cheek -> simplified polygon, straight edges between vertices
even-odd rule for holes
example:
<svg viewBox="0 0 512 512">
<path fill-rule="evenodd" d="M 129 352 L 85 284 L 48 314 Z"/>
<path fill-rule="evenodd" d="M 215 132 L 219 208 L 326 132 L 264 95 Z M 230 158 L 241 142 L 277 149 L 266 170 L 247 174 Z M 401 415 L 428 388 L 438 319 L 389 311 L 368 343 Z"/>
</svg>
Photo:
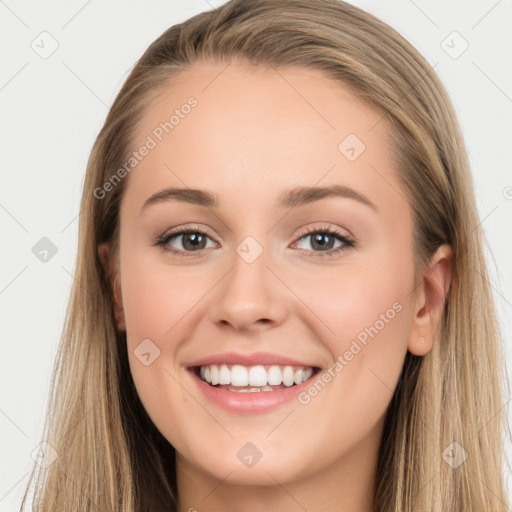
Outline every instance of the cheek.
<svg viewBox="0 0 512 512">
<path fill-rule="evenodd" d="M 154 423 L 166 437 L 181 446 L 183 433 L 188 430 L 187 424 L 197 413 L 197 424 L 204 423 L 204 412 L 183 388 L 183 370 L 178 363 L 180 349 L 193 332 L 199 310 L 204 314 L 208 290 L 214 285 L 217 274 L 206 269 L 199 271 L 192 266 L 174 266 L 165 264 L 165 257 L 153 251 L 138 250 L 133 246 L 121 254 L 122 296 L 127 334 L 129 364 L 136 389 L 145 408 Z M 175 413 L 185 408 L 189 411 L 186 418 Z M 141 359 L 140 355 L 150 353 Z"/>
<path fill-rule="evenodd" d="M 338 355 L 350 348 L 351 340 L 358 340 L 362 346 L 370 346 L 369 339 L 380 340 L 375 349 L 384 353 L 393 347 L 397 348 L 407 342 L 407 333 L 410 326 L 410 318 L 409 311 L 414 275 L 413 267 L 408 259 L 383 254 L 370 256 L 365 261 L 359 260 L 355 263 L 347 258 L 347 263 L 336 268 L 320 268 L 303 275 L 298 279 L 294 279 L 291 273 L 287 277 L 287 281 L 309 310 L 315 314 L 317 325 L 324 325 L 322 342 L 327 345 L 332 355 Z"/>
<path fill-rule="evenodd" d="M 302 398 L 302 403 L 323 403 L 322 413 L 332 418 L 324 424 L 341 421 L 346 429 L 350 431 L 357 437 L 362 425 L 370 425 L 377 421 L 385 411 L 394 392 L 406 354 L 411 321 L 412 304 L 410 293 L 412 289 L 414 270 L 410 260 L 398 257 L 390 251 L 388 257 L 383 253 L 368 260 L 366 264 L 359 261 L 357 267 L 349 264 L 339 267 L 334 276 L 332 271 L 323 278 L 318 273 L 294 283 L 294 290 L 315 314 L 319 332 L 324 333 L 321 340 L 332 356 L 333 362 L 324 375 L 325 380 L 307 391 Z M 339 407 L 328 407 L 329 403 L 337 403 Z M 324 392 L 325 384 L 329 384 L 329 391 Z"/>
<path fill-rule="evenodd" d="M 136 389 L 146 411 L 153 422 L 166 438 L 174 441 L 181 439 L 180 432 L 186 431 L 184 425 L 179 426 L 175 412 L 191 406 L 186 404 L 189 398 L 178 383 L 180 376 L 176 363 L 176 354 L 179 348 L 179 338 L 182 325 L 180 319 L 186 323 L 186 315 L 198 298 L 188 279 L 179 276 L 177 272 L 166 271 L 161 264 L 156 266 L 146 255 L 133 252 L 121 262 L 123 306 L 126 324 L 129 365 Z"/>
<path fill-rule="evenodd" d="M 181 270 L 154 262 L 153 258 L 143 255 L 125 258 L 125 266 L 122 270 L 122 286 L 123 308 L 125 316 L 127 330 L 133 339 L 141 339 L 148 338 L 157 340 L 168 337 L 177 324 L 194 306 L 200 300 L 202 288 L 191 267 Z"/>
</svg>

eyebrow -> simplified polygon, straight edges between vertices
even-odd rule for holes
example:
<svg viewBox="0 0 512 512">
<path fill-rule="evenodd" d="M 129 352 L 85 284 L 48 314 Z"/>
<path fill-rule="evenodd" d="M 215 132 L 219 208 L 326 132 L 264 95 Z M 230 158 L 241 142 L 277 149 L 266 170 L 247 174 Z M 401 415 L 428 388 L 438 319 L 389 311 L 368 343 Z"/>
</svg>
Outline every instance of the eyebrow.
<svg viewBox="0 0 512 512">
<path fill-rule="evenodd" d="M 369 207 L 377 212 L 377 206 L 362 194 L 351 188 L 343 185 L 334 184 L 329 186 L 319 187 L 299 187 L 283 192 L 276 201 L 274 206 L 281 209 L 288 208 L 293 208 L 304 205 L 329 197 L 341 197 L 355 200 Z M 218 208 L 220 205 L 219 199 L 214 193 L 198 189 L 168 188 L 154 194 L 147 199 L 142 207 L 141 212 L 152 205 L 173 200 L 201 206 L 211 208 Z"/>
</svg>

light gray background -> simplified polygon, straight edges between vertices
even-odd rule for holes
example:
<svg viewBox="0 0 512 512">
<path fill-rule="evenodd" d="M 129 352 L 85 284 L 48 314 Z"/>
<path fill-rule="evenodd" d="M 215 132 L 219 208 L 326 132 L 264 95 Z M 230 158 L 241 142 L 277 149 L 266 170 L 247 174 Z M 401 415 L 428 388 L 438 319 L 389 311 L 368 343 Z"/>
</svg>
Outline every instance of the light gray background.
<svg viewBox="0 0 512 512">
<path fill-rule="evenodd" d="M 0 512 L 17 510 L 31 464 L 31 454 L 40 441 L 52 367 L 62 327 L 74 270 L 80 197 L 87 157 L 112 101 L 133 65 L 148 45 L 169 26 L 224 2 L 172 0 L 123 1 L 75 0 L 30 1 L 0 0 L 1 68 L 0 72 L 1 154 L 0 223 L 4 247 L 0 275 L 1 339 L 0 366 Z M 511 240 L 512 196 L 512 67 L 512 0 L 433 1 L 421 0 L 351 0 L 392 25 L 420 50 L 443 80 L 459 115 L 474 175 L 480 219 L 493 255 L 489 260 L 493 288 L 505 339 L 511 340 L 512 290 Z M 58 252 L 44 264 L 31 250 L 42 237 L 47 237 L 56 245 Z M 509 374 L 512 366 L 512 350 L 507 342 L 507 362 Z M 506 410 L 511 417 L 509 396 L 505 396 Z M 59 47 L 48 57 L 53 44 Z M 458 58 L 466 43 L 470 46 Z M 507 441 L 509 458 L 512 451 Z"/>
</svg>

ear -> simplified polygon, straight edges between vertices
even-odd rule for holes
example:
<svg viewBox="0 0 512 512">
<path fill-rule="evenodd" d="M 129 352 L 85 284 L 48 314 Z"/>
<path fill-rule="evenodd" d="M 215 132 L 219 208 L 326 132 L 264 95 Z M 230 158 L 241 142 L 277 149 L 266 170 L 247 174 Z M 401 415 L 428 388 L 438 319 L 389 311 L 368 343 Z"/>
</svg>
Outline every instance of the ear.
<svg viewBox="0 0 512 512">
<path fill-rule="evenodd" d="M 118 271 L 118 267 L 114 259 L 111 246 L 105 243 L 100 245 L 98 248 L 98 255 L 102 263 L 102 265 L 108 278 L 111 287 L 114 304 L 114 309 L 115 319 L 118 330 L 124 331 L 126 329 L 123 306 L 122 305 L 122 299 L 121 288 L 119 284 Z"/>
<path fill-rule="evenodd" d="M 451 285 L 453 265 L 453 251 L 449 244 L 442 244 L 432 258 L 428 266 L 423 273 L 421 280 L 416 289 L 415 294 L 412 324 L 408 345 L 408 349 L 413 355 L 422 356 L 428 353 L 432 348 L 437 327 L 442 315 L 447 295 Z"/>
</svg>

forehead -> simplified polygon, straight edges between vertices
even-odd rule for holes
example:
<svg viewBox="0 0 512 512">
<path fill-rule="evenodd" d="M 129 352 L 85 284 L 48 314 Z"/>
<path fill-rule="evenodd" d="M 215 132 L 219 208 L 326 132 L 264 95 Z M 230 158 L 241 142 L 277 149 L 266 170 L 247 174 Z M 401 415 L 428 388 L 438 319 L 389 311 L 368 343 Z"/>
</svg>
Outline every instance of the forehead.
<svg viewBox="0 0 512 512">
<path fill-rule="evenodd" d="M 357 97 L 345 83 L 331 78 L 319 70 L 301 67 L 276 68 L 237 62 L 223 63 L 202 60 L 172 79 L 146 111 L 135 134 L 134 151 L 151 141 L 151 148 L 140 161 L 130 178 L 126 195 L 141 203 L 146 198 L 160 188 L 171 186 L 206 189 L 230 196 L 244 205 L 249 197 L 273 202 L 282 190 L 295 186 L 309 186 L 336 183 L 360 189 L 375 202 L 386 203 L 388 207 L 397 200 L 398 185 L 388 124 L 382 113 Z"/>
</svg>

